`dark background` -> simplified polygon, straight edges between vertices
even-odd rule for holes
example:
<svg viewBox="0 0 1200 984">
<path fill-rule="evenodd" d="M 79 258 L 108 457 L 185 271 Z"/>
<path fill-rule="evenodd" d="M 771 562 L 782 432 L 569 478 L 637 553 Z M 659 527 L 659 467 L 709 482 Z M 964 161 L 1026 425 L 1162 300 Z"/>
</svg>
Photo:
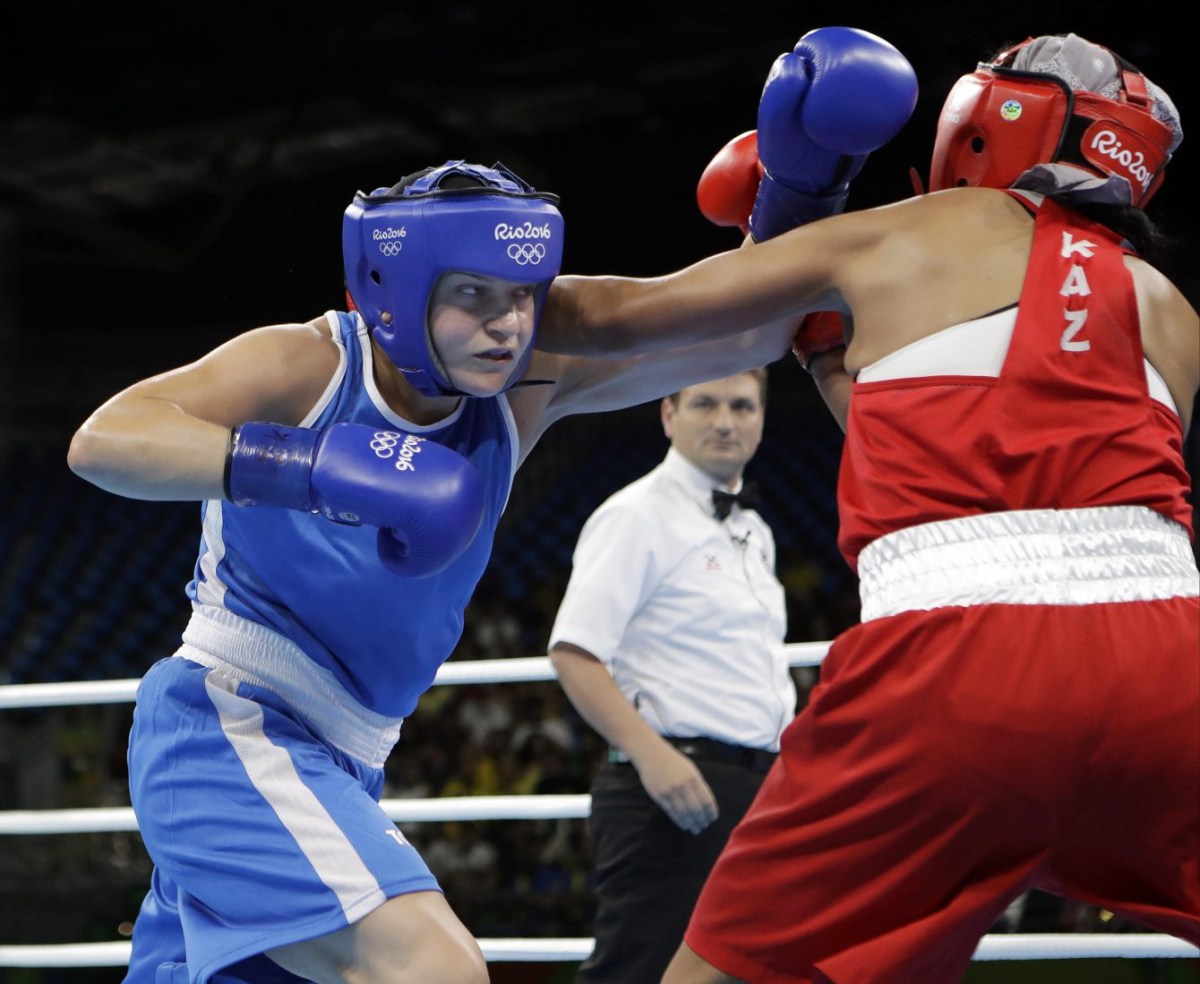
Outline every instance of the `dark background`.
<svg viewBox="0 0 1200 984">
<path fill-rule="evenodd" d="M 910 166 L 926 175 L 938 109 L 951 83 L 1003 43 L 1070 29 L 1119 50 L 1188 109 L 1190 43 L 1162 17 L 1130 17 L 1127 5 L 1050 3 L 568 4 L 340 4 L 301 14 L 295 5 L 249 5 L 236 15 L 214 16 L 186 6 L 158 7 L 152 17 L 121 10 L 79 12 L 54 4 L 5 10 L 0 68 L 0 432 L 54 434 L 73 428 L 102 399 L 146 373 L 188 361 L 236 332 L 264 323 L 307 319 L 341 302 L 340 220 L 353 192 L 391 184 L 404 174 L 452 158 L 505 163 L 537 186 L 560 194 L 567 225 L 565 272 L 659 274 L 738 243 L 737 233 L 706 223 L 694 204 L 695 181 L 714 152 L 731 137 L 754 126 L 758 94 L 772 59 L 810 28 L 839 23 L 871 30 L 896 44 L 915 66 L 922 89 L 916 111 L 903 133 L 873 157 L 852 188 L 852 209 L 908 196 Z M 1155 204 L 1154 213 L 1169 229 L 1190 237 L 1196 210 L 1186 141 Z M 1172 270 L 1195 304 L 1194 262 Z"/>
</svg>

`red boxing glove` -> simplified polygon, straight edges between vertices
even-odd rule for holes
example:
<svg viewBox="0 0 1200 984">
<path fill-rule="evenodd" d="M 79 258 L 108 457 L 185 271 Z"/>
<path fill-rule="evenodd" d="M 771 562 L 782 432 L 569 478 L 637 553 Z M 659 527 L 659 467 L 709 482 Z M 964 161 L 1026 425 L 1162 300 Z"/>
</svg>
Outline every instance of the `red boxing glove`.
<svg viewBox="0 0 1200 984">
<path fill-rule="evenodd" d="M 746 235 L 750 217 L 758 191 L 763 169 L 758 157 L 757 130 L 750 130 L 730 140 L 714 157 L 702 173 L 697 189 L 697 200 L 701 213 L 717 226 L 736 226 Z"/>
<path fill-rule="evenodd" d="M 811 364 L 814 357 L 819 354 L 845 345 L 843 320 L 840 313 L 832 311 L 820 311 L 807 314 L 803 319 L 792 340 L 792 352 L 805 370 L 811 372 Z"/>
</svg>

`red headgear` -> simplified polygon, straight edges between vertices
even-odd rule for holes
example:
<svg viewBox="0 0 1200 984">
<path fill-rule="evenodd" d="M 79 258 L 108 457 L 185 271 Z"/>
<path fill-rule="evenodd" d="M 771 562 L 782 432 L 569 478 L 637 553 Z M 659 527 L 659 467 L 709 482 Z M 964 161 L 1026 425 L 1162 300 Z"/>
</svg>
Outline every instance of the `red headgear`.
<svg viewBox="0 0 1200 984">
<path fill-rule="evenodd" d="M 1028 169 L 1040 164 L 1066 163 L 1100 177 L 1114 175 L 1129 181 L 1131 205 L 1144 207 L 1159 186 L 1176 138 L 1173 129 L 1153 116 L 1155 98 L 1144 75 L 1109 51 L 1118 67 L 1121 89 L 1116 99 L 1085 90 L 1075 91 L 1056 75 L 1008 69 L 1016 53 L 1035 39 L 1028 39 L 958 80 L 943 106 L 934 147 L 929 187 L 931 191 L 958 186 L 1010 187 Z"/>
</svg>

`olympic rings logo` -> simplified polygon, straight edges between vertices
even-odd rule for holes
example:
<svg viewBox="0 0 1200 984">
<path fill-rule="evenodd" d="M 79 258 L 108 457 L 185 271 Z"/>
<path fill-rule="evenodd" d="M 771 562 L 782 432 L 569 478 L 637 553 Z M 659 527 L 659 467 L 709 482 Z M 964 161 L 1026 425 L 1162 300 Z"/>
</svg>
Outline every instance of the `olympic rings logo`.
<svg viewBox="0 0 1200 984">
<path fill-rule="evenodd" d="M 420 444 L 426 439 L 411 435 L 405 435 L 391 431 L 379 431 L 374 433 L 369 445 L 377 457 L 384 460 L 396 457 L 395 468 L 400 471 L 415 471 L 413 457 L 421 451 Z"/>
<path fill-rule="evenodd" d="M 513 243 L 507 247 L 507 255 L 519 265 L 538 265 L 544 258 L 546 253 L 545 246 L 541 243 L 530 244 L 526 243 L 521 244 Z"/>
<path fill-rule="evenodd" d="M 379 243 L 379 250 L 384 257 L 393 257 L 397 255 L 401 252 L 403 244 L 399 241 L 395 240 L 387 240 Z"/>
<path fill-rule="evenodd" d="M 401 436 L 398 432 L 385 431 L 375 432 L 369 445 L 377 457 L 385 459 L 393 456 L 395 447 L 400 443 Z"/>
</svg>

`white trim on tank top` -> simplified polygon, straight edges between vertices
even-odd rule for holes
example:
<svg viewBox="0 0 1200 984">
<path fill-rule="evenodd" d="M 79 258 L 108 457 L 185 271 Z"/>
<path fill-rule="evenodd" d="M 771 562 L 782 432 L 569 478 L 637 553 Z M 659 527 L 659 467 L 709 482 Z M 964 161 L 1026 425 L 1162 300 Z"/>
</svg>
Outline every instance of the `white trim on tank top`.
<svg viewBox="0 0 1200 984">
<path fill-rule="evenodd" d="M 1008 351 L 1016 321 L 1017 309 L 1015 305 L 980 318 L 947 328 L 902 347 L 862 369 L 855 378 L 858 383 L 864 383 L 938 376 L 973 376 L 998 378 Z M 1177 415 L 1178 411 L 1162 377 L 1148 361 L 1144 360 L 1145 372 L 1149 395 Z"/>
</svg>

